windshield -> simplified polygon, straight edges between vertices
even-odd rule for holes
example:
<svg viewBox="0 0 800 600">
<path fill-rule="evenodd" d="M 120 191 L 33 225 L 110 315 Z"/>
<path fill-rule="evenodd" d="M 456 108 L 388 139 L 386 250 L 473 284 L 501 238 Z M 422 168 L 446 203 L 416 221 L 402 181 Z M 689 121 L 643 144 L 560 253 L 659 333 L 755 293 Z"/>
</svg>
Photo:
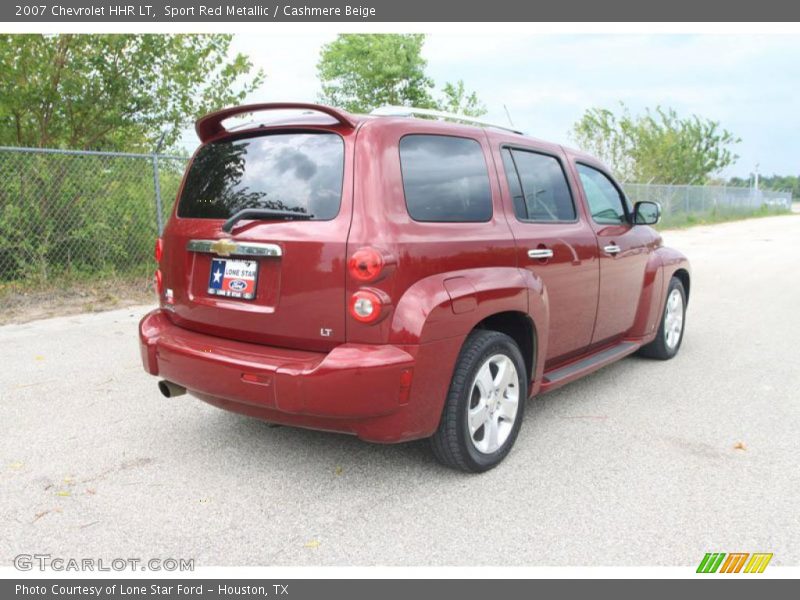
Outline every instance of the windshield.
<svg viewBox="0 0 800 600">
<path fill-rule="evenodd" d="M 338 214 L 341 199 L 344 161 L 344 142 L 337 134 L 320 132 L 275 134 L 231 141 L 223 141 L 207 145 L 198 152 L 189 170 L 179 202 L 178 217 L 190 218 L 227 219 L 243 209 L 253 208 L 296 212 L 314 220 L 330 220 Z"/>
</svg>

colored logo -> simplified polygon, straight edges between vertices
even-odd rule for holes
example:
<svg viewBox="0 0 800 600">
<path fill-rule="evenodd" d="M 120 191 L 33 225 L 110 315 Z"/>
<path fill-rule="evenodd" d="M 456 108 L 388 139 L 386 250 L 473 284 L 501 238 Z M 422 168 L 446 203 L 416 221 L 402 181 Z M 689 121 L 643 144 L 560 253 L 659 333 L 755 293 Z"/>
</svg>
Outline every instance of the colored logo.
<svg viewBox="0 0 800 600">
<path fill-rule="evenodd" d="M 237 244 L 226 239 L 220 239 L 213 243 L 210 248 L 212 252 L 213 252 L 220 256 L 228 256 L 232 253 L 236 251 L 238 247 Z"/>
<path fill-rule="evenodd" d="M 214 258 L 211 263 L 209 277 L 208 294 L 247 299 L 250 300 L 255 298 L 256 287 L 257 267 L 256 261 L 246 261 Z"/>
<path fill-rule="evenodd" d="M 774 553 L 706 553 L 696 570 L 697 573 L 763 573 L 773 556 Z"/>
</svg>

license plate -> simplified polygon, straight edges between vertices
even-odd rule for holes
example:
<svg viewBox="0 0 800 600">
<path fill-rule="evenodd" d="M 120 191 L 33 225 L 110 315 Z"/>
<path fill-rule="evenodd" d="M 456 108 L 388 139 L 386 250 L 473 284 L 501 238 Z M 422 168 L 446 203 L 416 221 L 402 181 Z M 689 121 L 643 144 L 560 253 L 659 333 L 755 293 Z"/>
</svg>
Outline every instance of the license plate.
<svg viewBox="0 0 800 600">
<path fill-rule="evenodd" d="M 251 260 L 234 260 L 213 258 L 211 264 L 208 288 L 208 294 L 250 300 L 255 299 L 258 267 L 257 261 Z"/>
</svg>

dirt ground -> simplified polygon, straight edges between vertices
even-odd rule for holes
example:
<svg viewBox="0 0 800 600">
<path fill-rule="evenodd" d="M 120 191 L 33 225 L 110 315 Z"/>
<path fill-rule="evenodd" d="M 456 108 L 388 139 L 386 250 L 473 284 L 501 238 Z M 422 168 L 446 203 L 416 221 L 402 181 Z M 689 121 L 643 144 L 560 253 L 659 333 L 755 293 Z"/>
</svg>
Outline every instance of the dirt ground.
<svg viewBox="0 0 800 600">
<path fill-rule="evenodd" d="M 65 287 L 56 286 L 26 292 L 18 289 L 3 289 L 0 284 L 0 325 L 15 323 L 22 323 L 59 316 L 98 312 L 155 302 L 154 290 L 148 278 L 137 278 L 105 280 L 98 282 L 89 281 L 71 284 Z"/>
</svg>

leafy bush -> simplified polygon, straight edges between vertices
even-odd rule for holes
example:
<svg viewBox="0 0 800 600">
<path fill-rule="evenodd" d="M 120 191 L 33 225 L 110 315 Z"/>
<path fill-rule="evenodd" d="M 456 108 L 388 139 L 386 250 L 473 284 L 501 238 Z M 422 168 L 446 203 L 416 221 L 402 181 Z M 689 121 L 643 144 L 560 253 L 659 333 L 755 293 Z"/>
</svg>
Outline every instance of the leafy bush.
<svg viewBox="0 0 800 600">
<path fill-rule="evenodd" d="M 152 247 L 158 234 L 152 160 L 148 156 L 139 157 L 92 154 L 57 154 L 0 150 L 0 281 L 24 283 L 26 287 L 42 285 L 63 276 L 141 274 L 152 272 Z M 159 159 L 160 182 L 165 216 L 170 211 L 185 163 L 183 159 Z"/>
</svg>

